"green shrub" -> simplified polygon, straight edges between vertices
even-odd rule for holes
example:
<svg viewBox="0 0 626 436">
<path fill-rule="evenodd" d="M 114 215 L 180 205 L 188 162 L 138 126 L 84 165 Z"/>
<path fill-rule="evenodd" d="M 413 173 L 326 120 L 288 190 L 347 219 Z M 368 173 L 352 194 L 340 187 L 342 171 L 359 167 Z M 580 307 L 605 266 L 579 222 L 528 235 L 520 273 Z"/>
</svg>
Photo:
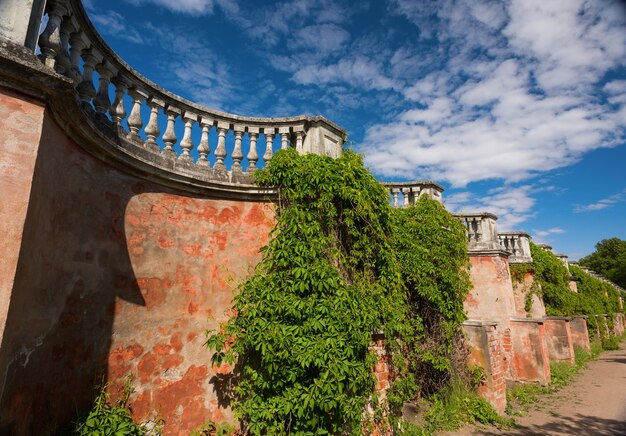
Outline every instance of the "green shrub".
<svg viewBox="0 0 626 436">
<path fill-rule="evenodd" d="M 111 405 L 109 395 L 106 391 L 106 385 L 102 387 L 89 412 L 75 423 L 73 434 L 83 436 L 138 436 L 146 434 L 140 426 L 133 422 L 128 404 L 128 399 L 131 393 L 130 380 L 126 385 L 119 399 Z"/>
<path fill-rule="evenodd" d="M 360 156 L 348 151 L 339 159 L 309 154 L 300 156 L 295 150 L 284 150 L 277 153 L 265 169 L 256 173 L 257 182 L 263 187 L 275 187 L 279 194 L 276 224 L 255 273 L 239 287 L 233 309 L 238 314 L 210 335 L 207 345 L 215 351 L 212 360 L 216 365 L 224 361 L 237 364 L 240 374 L 234 406 L 244 430 L 254 434 L 361 434 L 366 404 L 371 401 L 376 407 L 376 398 L 372 399 L 375 382 L 372 371 L 376 358 L 368 349 L 374 332 L 383 331 L 391 343 L 398 335 L 404 319 L 406 294 L 389 237 L 394 232 L 387 192 L 363 166 Z"/>
</svg>

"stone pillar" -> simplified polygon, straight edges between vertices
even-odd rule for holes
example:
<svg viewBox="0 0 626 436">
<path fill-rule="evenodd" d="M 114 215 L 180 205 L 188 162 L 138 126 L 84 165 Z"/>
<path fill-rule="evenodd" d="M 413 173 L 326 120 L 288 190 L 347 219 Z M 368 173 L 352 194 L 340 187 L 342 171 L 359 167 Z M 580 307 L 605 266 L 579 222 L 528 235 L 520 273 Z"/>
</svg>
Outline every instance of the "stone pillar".
<svg viewBox="0 0 626 436">
<path fill-rule="evenodd" d="M 15 44 L 26 47 L 34 53 L 42 20 L 46 0 L 2 0 L 0 3 L 0 38 L 7 40 Z"/>
<path fill-rule="evenodd" d="M 511 332 L 512 352 L 510 362 L 510 378 L 515 381 L 536 382 L 546 385 L 550 383 L 550 375 L 549 356 L 545 338 L 544 322 L 540 319 L 515 318 L 511 320 Z"/>
<path fill-rule="evenodd" d="M 462 325 L 467 338 L 470 351 L 469 364 L 475 366 L 480 366 L 485 370 L 486 378 L 484 382 L 479 388 L 477 393 L 491 404 L 499 413 L 503 413 L 506 407 L 506 378 L 507 368 L 501 342 L 500 336 L 497 329 L 498 323 L 494 321 L 467 321 Z"/>
<path fill-rule="evenodd" d="M 344 139 L 342 136 L 341 131 L 324 120 L 314 120 L 310 125 L 302 144 L 302 148 L 297 150 L 301 153 L 310 153 L 329 156 L 335 158 L 341 157 Z"/>
<path fill-rule="evenodd" d="M 586 318 L 585 316 L 575 316 L 570 321 L 570 325 L 573 345 L 587 350 L 591 350 L 589 336 Z"/>
<path fill-rule="evenodd" d="M 546 339 L 550 361 L 563 362 L 574 364 L 575 359 L 572 336 L 570 324 L 570 319 L 566 317 L 547 317 L 544 323 L 545 327 Z"/>
<path fill-rule="evenodd" d="M 480 213 L 457 216 L 466 224 L 468 240 L 468 251 L 470 259 L 470 277 L 473 287 L 472 291 L 466 296 L 465 309 L 469 319 L 486 320 L 497 320 L 506 330 L 510 318 L 515 316 L 515 303 L 508 261 L 510 254 L 500 246 L 496 224 L 497 216 L 487 213 Z"/>
</svg>

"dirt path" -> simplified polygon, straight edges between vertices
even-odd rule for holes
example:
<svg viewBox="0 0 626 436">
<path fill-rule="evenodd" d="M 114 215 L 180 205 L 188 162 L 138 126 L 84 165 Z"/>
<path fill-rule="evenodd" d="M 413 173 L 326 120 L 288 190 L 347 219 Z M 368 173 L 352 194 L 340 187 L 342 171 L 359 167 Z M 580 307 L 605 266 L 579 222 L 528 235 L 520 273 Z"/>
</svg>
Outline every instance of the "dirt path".
<svg viewBox="0 0 626 436">
<path fill-rule="evenodd" d="M 558 392 L 548 396 L 539 403 L 539 410 L 529 411 L 526 416 L 517 418 L 518 425 L 512 429 L 504 430 L 486 429 L 480 430 L 473 434 L 492 435 L 626 435 L 626 342 L 621 344 L 622 349 L 602 353 L 597 360 L 589 363 L 587 368 L 581 371 L 570 384 Z"/>
</svg>

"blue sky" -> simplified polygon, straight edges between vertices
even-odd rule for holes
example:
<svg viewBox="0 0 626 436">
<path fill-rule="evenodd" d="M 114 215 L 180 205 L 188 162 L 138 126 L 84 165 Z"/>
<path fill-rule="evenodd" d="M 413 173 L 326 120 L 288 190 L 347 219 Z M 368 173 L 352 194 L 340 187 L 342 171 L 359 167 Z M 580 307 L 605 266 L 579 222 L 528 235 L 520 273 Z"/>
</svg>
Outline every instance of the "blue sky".
<svg viewBox="0 0 626 436">
<path fill-rule="evenodd" d="M 433 179 L 447 187 L 443 198 L 452 211 L 489 211 L 499 215 L 499 230 L 527 230 L 537 242 L 545 242 L 574 259 L 587 255 L 599 240 L 611 237 L 626 238 L 626 5 L 622 1 L 544 0 L 360 0 L 289 0 L 280 2 L 244 0 L 84 0 L 91 19 L 107 42 L 132 66 L 158 84 L 193 101 L 231 113 L 254 116 L 323 115 L 348 130 L 351 147 L 365 155 L 366 164 L 381 181 Z"/>
</svg>

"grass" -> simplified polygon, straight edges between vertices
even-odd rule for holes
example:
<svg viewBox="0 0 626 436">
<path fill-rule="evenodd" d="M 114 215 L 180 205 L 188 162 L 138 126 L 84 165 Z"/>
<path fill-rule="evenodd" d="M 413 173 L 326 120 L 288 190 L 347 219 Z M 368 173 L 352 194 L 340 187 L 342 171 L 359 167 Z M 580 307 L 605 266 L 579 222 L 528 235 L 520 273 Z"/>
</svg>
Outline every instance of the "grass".
<svg viewBox="0 0 626 436">
<path fill-rule="evenodd" d="M 511 420 L 501 417 L 486 400 L 478 396 L 470 386 L 461 380 L 453 380 L 448 386 L 430 398 L 430 407 L 425 415 L 426 425 L 420 427 L 407 423 L 402 424 L 402 434 L 406 436 L 422 436 L 431 435 L 438 431 L 448 431 L 457 429 L 467 423 L 493 424 L 505 427 L 512 425 Z"/>
</svg>

